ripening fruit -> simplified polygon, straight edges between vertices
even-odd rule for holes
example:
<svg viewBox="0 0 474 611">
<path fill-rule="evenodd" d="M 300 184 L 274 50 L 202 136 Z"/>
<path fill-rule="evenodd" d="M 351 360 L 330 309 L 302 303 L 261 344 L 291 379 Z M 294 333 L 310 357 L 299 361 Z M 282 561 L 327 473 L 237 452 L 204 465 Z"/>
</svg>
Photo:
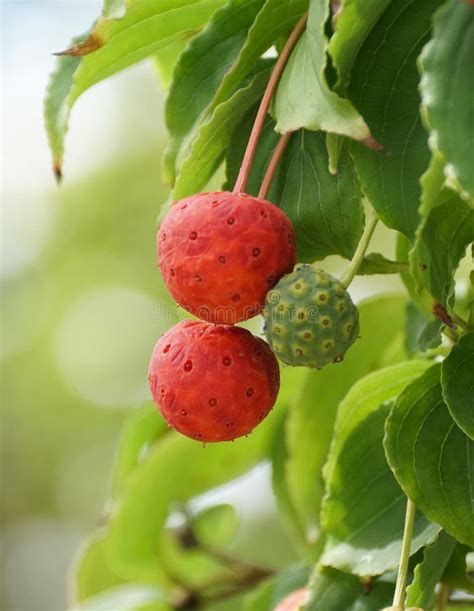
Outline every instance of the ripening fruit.
<svg viewBox="0 0 474 611">
<path fill-rule="evenodd" d="M 150 363 L 148 380 L 153 398 L 163 416 L 170 425 L 186 436 L 204 442 L 213 442 L 231 440 L 249 433 L 264 419 L 274 405 L 279 389 L 279 373 L 278 362 L 267 344 L 244 329 L 232 326 L 214 325 L 198 321 L 183 321 L 173 327 L 156 343 Z"/>
<path fill-rule="evenodd" d="M 309 588 L 302 588 L 291 593 L 284 599 L 275 607 L 274 611 L 298 611 L 307 601 L 309 593 Z"/>
<path fill-rule="evenodd" d="M 266 337 L 273 350 L 282 361 L 290 365 L 320 368 L 329 363 L 342 361 L 345 353 L 358 337 L 359 327 L 359 318 L 358 311 L 349 294 L 336 278 L 312 265 L 298 265 L 292 273 L 284 276 L 267 295 L 264 312 Z"/>
<path fill-rule="evenodd" d="M 177 302 L 187 310 L 202 319 L 213 323 L 231 324 L 253 317 L 262 310 L 266 293 L 283 275 L 292 269 L 296 259 L 294 232 L 290 221 L 281 210 L 269 202 L 249 195 L 226 192 L 198 194 L 175 202 L 163 221 L 157 236 L 158 260 L 166 285 Z"/>
</svg>

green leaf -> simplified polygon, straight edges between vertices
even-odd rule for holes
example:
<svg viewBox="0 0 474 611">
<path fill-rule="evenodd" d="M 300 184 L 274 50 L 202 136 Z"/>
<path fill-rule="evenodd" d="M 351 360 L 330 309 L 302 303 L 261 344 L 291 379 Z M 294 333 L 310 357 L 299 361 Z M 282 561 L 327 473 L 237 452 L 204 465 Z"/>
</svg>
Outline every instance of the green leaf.
<svg viewBox="0 0 474 611">
<path fill-rule="evenodd" d="M 420 97 L 417 88 L 419 78 L 416 62 L 422 47 L 429 35 L 432 14 L 440 4 L 441 0 L 420 3 L 415 0 L 393 0 L 367 36 L 352 67 L 352 74 L 348 92 L 349 97 L 365 118 L 376 140 L 384 146 L 389 154 L 380 154 L 357 143 L 353 143 L 353 154 L 363 189 L 383 222 L 389 227 L 399 230 L 412 240 L 419 222 L 418 210 L 421 188 L 418 180 L 428 165 L 430 156 L 426 133 L 422 125 L 419 111 Z"/>
<path fill-rule="evenodd" d="M 307 262 L 322 259 L 331 254 L 338 254 L 349 259 L 354 252 L 363 230 L 363 210 L 361 200 L 362 196 L 357 177 L 346 145 L 342 150 L 339 160 L 338 175 L 332 175 L 329 170 L 329 161 L 324 134 L 301 130 L 292 136 L 272 182 L 267 198 L 284 210 L 292 222 L 296 234 L 299 262 Z M 274 123 L 268 120 L 263 132 L 247 186 L 247 192 L 256 195 L 278 138 L 273 129 Z M 253 121 L 253 115 L 243 127 L 239 127 L 233 136 L 227 152 L 227 187 L 235 182 Z"/>
<path fill-rule="evenodd" d="M 150 450 L 153 443 L 159 439 L 169 430 L 166 422 L 157 411 L 155 406 L 150 403 L 143 407 L 133 411 L 124 423 L 119 443 L 114 467 L 113 486 L 114 496 L 119 495 L 123 489 L 129 476 L 145 457 Z"/>
<path fill-rule="evenodd" d="M 415 239 L 413 244 L 409 253 L 410 271 L 412 278 L 413 287 L 410 289 L 417 291 L 413 297 L 421 307 L 422 311 L 429 317 L 431 313 L 431 297 L 426 289 L 425 282 L 425 267 L 418 259 L 418 252 L 422 239 L 423 232 L 426 226 L 427 220 L 433 208 L 440 203 L 441 192 L 444 182 L 444 159 L 435 148 L 432 153 L 431 159 L 428 167 L 420 178 L 421 190 L 421 196 L 419 209 L 420 221 L 415 233 Z"/>
<path fill-rule="evenodd" d="M 211 546 L 223 547 L 229 544 L 235 536 L 239 527 L 239 520 L 235 509 L 232 505 L 226 504 L 221 504 L 209 508 L 202 511 L 192 518 L 192 531 L 197 540 Z"/>
<path fill-rule="evenodd" d="M 310 597 L 307 603 L 302 607 L 302 611 L 377 611 L 390 604 L 393 597 L 394 589 L 394 584 L 384 579 L 375 579 L 368 592 L 357 577 L 330 568 L 317 569 L 310 582 Z"/>
<path fill-rule="evenodd" d="M 442 203 L 435 206 L 427 218 L 418 241 L 416 249 L 410 255 L 412 267 L 415 266 L 424 271 L 419 272 L 423 275 L 421 282 L 434 300 L 446 308 L 452 305 L 454 286 L 454 274 L 461 260 L 465 254 L 466 248 L 474 239 L 474 209 L 452 192 L 444 190 L 441 195 Z"/>
<path fill-rule="evenodd" d="M 207 121 L 201 124 L 199 131 L 190 148 L 189 155 L 182 161 L 173 192 L 174 199 L 180 199 L 203 189 L 218 167 L 223 158 L 227 145 L 234 130 L 240 123 L 242 117 L 261 97 L 267 83 L 270 73 L 270 68 L 264 67 L 258 72 L 249 84 L 239 89 L 226 101 L 219 105 Z"/>
<path fill-rule="evenodd" d="M 211 106 L 212 110 L 226 100 L 229 96 L 252 71 L 258 58 L 274 45 L 280 37 L 290 31 L 307 8 L 309 0 L 266 0 L 248 33 L 247 38 L 236 61 L 224 78 Z"/>
<path fill-rule="evenodd" d="M 431 608 L 432 603 L 435 595 L 435 587 L 442 577 L 456 546 L 456 541 L 442 530 L 436 541 L 424 549 L 423 561 L 416 566 L 412 583 L 407 587 L 405 606 L 410 607 Z"/>
<path fill-rule="evenodd" d="M 172 609 L 166 602 L 166 598 L 162 591 L 155 587 L 130 584 L 116 587 L 92 598 L 77 606 L 72 607 L 70 611 L 109 611 L 113 609 L 115 611 L 167 611 Z"/>
<path fill-rule="evenodd" d="M 178 136 L 168 149 L 165 161 L 165 175 L 173 182 L 175 178 L 175 166 L 180 166 L 195 138 L 201 124 L 207 122 L 212 114 L 233 95 L 245 79 L 249 78 L 262 54 L 270 48 L 280 36 L 292 28 L 294 24 L 307 7 L 307 0 L 288 0 L 283 3 L 278 0 L 266 0 L 251 25 L 249 18 L 256 7 L 255 1 L 243 7 L 242 19 L 248 19 L 246 37 L 243 43 L 240 36 L 236 33 L 233 39 L 233 46 L 229 51 L 229 56 L 239 51 L 234 61 L 221 62 L 227 58 L 217 55 L 219 69 L 216 78 L 212 78 L 212 87 L 208 88 L 200 98 L 202 103 L 193 109 L 196 119 L 191 130 L 191 121 L 187 130 L 180 126 L 182 134 Z M 197 51 L 202 51 L 206 44 L 212 44 L 217 34 L 212 27 L 209 35 L 203 35 Z M 185 95 L 184 88 L 194 97 L 197 93 L 189 88 L 188 83 L 181 80 L 181 94 Z M 169 112 L 176 116 L 177 125 L 182 118 L 171 111 L 171 101 L 168 105 Z M 221 13 L 223 17 L 229 12 L 226 6 Z M 190 48 L 188 59 L 192 57 Z M 220 84 L 217 77 L 221 75 Z M 179 152 L 179 160 L 175 158 Z M 228 27 L 233 28 L 232 22 Z M 210 75 L 206 75 L 208 81 Z"/>
<path fill-rule="evenodd" d="M 359 184 L 346 147 L 340 156 L 337 176 L 330 175 L 329 164 L 324 135 L 302 130 L 292 136 L 274 184 L 279 187 L 277 194 L 273 188 L 269 195 L 286 213 L 292 221 L 296 232 L 299 261 L 306 262 L 322 259 L 331 254 L 338 254 L 349 259 L 353 255 L 363 230 L 363 212 Z"/>
<path fill-rule="evenodd" d="M 205 447 L 198 443 L 173 433 L 168 434 L 150 450 L 146 458 L 128 478 L 126 492 L 119 505 L 111 522 L 107 538 L 107 553 L 111 566 L 120 574 L 132 580 L 136 579 L 157 581 L 159 543 L 171 503 L 183 503 L 195 496 L 213 488 L 240 475 L 267 456 L 271 439 L 280 416 L 277 409 L 247 438 L 243 438 L 231 443 L 210 444 Z"/>
<path fill-rule="evenodd" d="M 350 82 L 352 65 L 365 39 L 372 28 L 387 7 L 391 0 L 342 0 L 338 11 L 335 17 L 335 31 L 329 42 L 328 50 L 338 74 L 338 79 L 334 89 L 343 94 Z"/>
<path fill-rule="evenodd" d="M 457 183 L 465 191 L 474 197 L 474 174 L 472 170 L 474 166 L 474 96 L 471 80 L 468 76 L 472 71 L 472 58 L 474 54 L 474 6 L 465 1 L 449 0 L 437 12 L 434 19 L 433 37 L 423 50 L 420 60 L 422 77 L 420 85 L 422 100 L 429 125 L 433 131 L 436 145 L 445 157 L 447 162 L 446 171 L 449 178 Z"/>
<path fill-rule="evenodd" d="M 68 97 L 73 83 L 74 75 L 81 62 L 81 57 L 61 56 L 56 61 L 56 67 L 50 76 L 44 99 L 44 119 L 50 147 L 53 158 L 53 170 L 58 180 L 61 179 L 62 173 L 61 169 L 64 155 L 64 139 L 68 128 L 69 110 Z M 73 45 L 85 37 L 79 37 L 72 40 Z"/>
<path fill-rule="evenodd" d="M 328 85 L 324 74 L 327 61 L 326 51 L 328 42 L 324 29 L 329 12 L 329 3 L 324 0 L 311 0 L 307 26 L 296 46 L 281 77 L 274 99 L 272 113 L 277 123 L 276 128 L 278 132 L 283 133 L 304 128 L 311 130 L 321 130 L 348 136 L 359 140 L 368 139 L 371 133 L 364 120 L 350 102 L 331 91 Z"/>
<path fill-rule="evenodd" d="M 152 58 L 157 75 L 161 84 L 164 89 L 169 89 L 173 71 L 180 55 L 186 47 L 194 32 L 184 34 L 177 40 L 169 44 L 158 52 Z"/>
<path fill-rule="evenodd" d="M 390 260 L 378 253 L 370 253 L 365 256 L 358 271 L 358 275 L 389 274 L 400 273 L 408 268 L 408 263 L 403 261 L 396 261 Z"/>
<path fill-rule="evenodd" d="M 133 64 L 153 55 L 203 26 L 214 12 L 223 4 L 223 0 L 142 0 L 132 0 L 128 3 L 125 16 L 121 19 L 108 18 L 103 16 L 99 18 L 89 34 L 82 42 L 75 41 L 71 48 L 64 52 L 52 77 L 46 98 L 45 109 L 46 125 L 53 155 L 55 173 L 60 176 L 64 145 L 64 141 L 70 109 L 80 95 L 93 85 Z M 112 0 L 110 7 L 117 6 Z"/>
<path fill-rule="evenodd" d="M 135 0 L 129 3 L 125 17 L 119 20 L 100 18 L 89 36 L 89 41 L 95 40 L 96 49 L 85 56 L 75 77 L 69 100 L 71 106 L 81 94 L 93 85 L 134 64 L 154 54 L 162 48 L 178 39 L 184 33 L 201 28 L 215 11 L 223 4 L 223 0 L 162 0 L 158 3 L 153 0 Z"/>
<path fill-rule="evenodd" d="M 429 519 L 441 525 L 445 530 L 459 541 L 472 546 L 474 542 L 474 514 L 472 501 L 474 494 L 474 443 L 456 426 L 443 399 L 440 381 L 441 365 L 435 365 L 406 389 L 396 402 L 387 421 L 385 444 L 387 457 L 395 475 L 406 494 Z"/>
<path fill-rule="evenodd" d="M 403 324 L 405 314 L 403 296 L 377 296 L 359 303 L 361 338 L 351 347 L 342 363 L 316 371 L 309 370 L 305 372 L 305 384 L 298 389 L 289 410 L 286 423 L 286 440 L 288 455 L 285 469 L 289 494 L 305 533 L 307 541 L 314 544 L 320 532 L 319 521 L 320 505 L 324 490 L 322 467 L 326 460 L 332 437 L 338 404 L 355 381 L 368 373 L 381 367 L 384 351 L 396 337 L 397 331 Z"/>
<path fill-rule="evenodd" d="M 460 338 L 442 364 L 442 372 L 441 379 L 444 399 L 456 423 L 470 438 L 474 440 L 474 331 Z"/>
<path fill-rule="evenodd" d="M 234 63 L 247 37 L 247 33 L 255 18 L 264 3 L 264 0 L 231 0 L 213 14 L 205 28 L 194 38 L 181 56 L 175 68 L 165 110 L 166 123 L 170 134 L 171 140 L 166 153 L 166 166 L 172 180 L 176 170 L 175 163 L 180 148 L 187 135 L 192 131 L 193 127 L 206 112 L 207 107 L 212 101 L 225 75 Z"/>
<path fill-rule="evenodd" d="M 359 575 L 377 575 L 396 568 L 400 558 L 406 502 L 405 496 L 395 480 L 385 457 L 383 443 L 385 421 L 390 410 L 391 401 L 414 379 L 429 367 L 428 361 L 414 360 L 389 367 L 372 373 L 358 381 L 350 390 L 339 406 L 333 441 L 324 473 L 327 491 L 322 504 L 322 523 L 328 539 L 321 563 Z M 411 550 L 412 554 L 432 540 L 440 528 L 428 522 L 421 513 L 416 516 Z"/>
<path fill-rule="evenodd" d="M 98 534 L 89 538 L 82 547 L 74 567 L 74 598 L 76 602 L 81 602 L 98 594 L 114 587 L 125 583 L 124 580 L 113 572 L 108 565 L 105 553 L 105 539 L 103 534 Z"/>
<path fill-rule="evenodd" d="M 266 581 L 256 590 L 246 598 L 244 606 L 244 611 L 274 611 L 275 607 L 290 593 L 307 585 L 309 574 L 309 568 L 302 566 L 294 566 L 281 571 L 274 577 Z"/>
</svg>

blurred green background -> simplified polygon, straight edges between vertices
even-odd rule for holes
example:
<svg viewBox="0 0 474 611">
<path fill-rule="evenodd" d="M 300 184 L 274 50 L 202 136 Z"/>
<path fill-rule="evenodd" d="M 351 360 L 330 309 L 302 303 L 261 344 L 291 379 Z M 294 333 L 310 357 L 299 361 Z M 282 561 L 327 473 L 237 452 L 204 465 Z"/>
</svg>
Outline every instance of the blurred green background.
<svg viewBox="0 0 474 611">
<path fill-rule="evenodd" d="M 116 444 L 126 412 L 148 400 L 146 368 L 153 345 L 162 332 L 183 316 L 168 296 L 155 265 L 155 229 L 159 207 L 169 194 L 160 177 L 160 160 L 166 137 L 162 114 L 164 97 L 150 63 L 138 66 L 93 88 L 75 107 L 67 140 L 63 186 L 55 186 L 42 119 L 42 97 L 53 62 L 50 52 L 67 47 L 71 35 L 85 30 L 101 10 L 101 1 L 2 1 L 2 375 L 1 456 L 2 494 L 1 524 L 2 588 L 0 607 L 3 611 L 60 611 L 67 608 L 67 573 L 81 540 L 100 523 Z M 267 465 L 262 465 L 237 484 L 215 492 L 206 502 L 232 502 L 242 518 L 240 547 L 259 561 L 286 563 L 294 554 L 277 518 Z M 396 279 L 366 277 L 353 284 L 356 299 L 370 292 L 400 289 Z M 394 244 L 381 229 L 375 238 L 380 251 L 392 256 Z M 254 533 L 273 543 L 267 548 L 255 544 Z M 336 269 L 341 263 L 333 260 L 329 268 Z"/>
</svg>

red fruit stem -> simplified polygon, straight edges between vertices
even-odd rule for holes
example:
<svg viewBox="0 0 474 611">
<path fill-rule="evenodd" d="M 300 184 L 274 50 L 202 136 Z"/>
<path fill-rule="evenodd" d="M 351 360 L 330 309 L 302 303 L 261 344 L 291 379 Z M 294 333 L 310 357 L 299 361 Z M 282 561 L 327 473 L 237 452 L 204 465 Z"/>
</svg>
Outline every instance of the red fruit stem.
<svg viewBox="0 0 474 611">
<path fill-rule="evenodd" d="M 308 15 L 307 11 L 296 24 L 279 56 L 271 75 L 263 96 L 248 142 L 247 146 L 233 191 L 235 193 L 240 193 L 245 191 L 246 186 L 251 167 L 255 154 L 257 146 L 269 107 L 284 68 L 300 36 L 305 29 Z"/>
<path fill-rule="evenodd" d="M 266 199 L 265 198 L 271 185 L 272 180 L 284 152 L 292 134 L 292 132 L 287 132 L 282 135 L 276 147 L 275 148 L 269 163 L 258 193 L 258 198 Z"/>
</svg>

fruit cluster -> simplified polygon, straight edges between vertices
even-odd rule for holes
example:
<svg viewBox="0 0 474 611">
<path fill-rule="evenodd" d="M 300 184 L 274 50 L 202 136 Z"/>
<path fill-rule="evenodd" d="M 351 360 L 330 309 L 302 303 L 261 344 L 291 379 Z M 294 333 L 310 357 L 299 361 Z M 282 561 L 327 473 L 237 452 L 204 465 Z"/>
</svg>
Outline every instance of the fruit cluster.
<svg viewBox="0 0 474 611">
<path fill-rule="evenodd" d="M 188 437 L 205 442 L 227 441 L 248 434 L 273 408 L 279 389 L 279 370 L 275 354 L 288 365 L 320 368 L 330 362 L 339 362 L 358 335 L 358 312 L 348 293 L 338 280 L 311 265 L 294 266 L 296 259 L 295 235 L 290 221 L 281 210 L 266 200 L 241 193 L 218 192 L 198 194 L 175 202 L 163 222 L 157 236 L 158 262 L 169 291 L 182 307 L 204 321 L 185 321 L 174 326 L 156 343 L 149 368 L 149 384 L 155 402 L 168 424 Z M 244 329 L 232 325 L 260 313 L 264 314 L 266 335 L 270 346 Z"/>
<path fill-rule="evenodd" d="M 230 440 L 248 434 L 268 413 L 274 405 L 279 389 L 279 372 L 277 360 L 267 343 L 233 324 L 251 318 L 262 311 L 267 293 L 284 274 L 292 270 L 296 259 L 295 237 L 291 223 L 284 213 L 270 202 L 244 194 L 219 192 L 199 194 L 175 202 L 163 222 L 157 236 L 158 262 L 169 291 L 181 307 L 207 322 L 184 321 L 171 328 L 156 344 L 149 368 L 149 384 L 154 399 L 163 416 L 172 427 L 191 438 L 207 442 Z"/>
</svg>

